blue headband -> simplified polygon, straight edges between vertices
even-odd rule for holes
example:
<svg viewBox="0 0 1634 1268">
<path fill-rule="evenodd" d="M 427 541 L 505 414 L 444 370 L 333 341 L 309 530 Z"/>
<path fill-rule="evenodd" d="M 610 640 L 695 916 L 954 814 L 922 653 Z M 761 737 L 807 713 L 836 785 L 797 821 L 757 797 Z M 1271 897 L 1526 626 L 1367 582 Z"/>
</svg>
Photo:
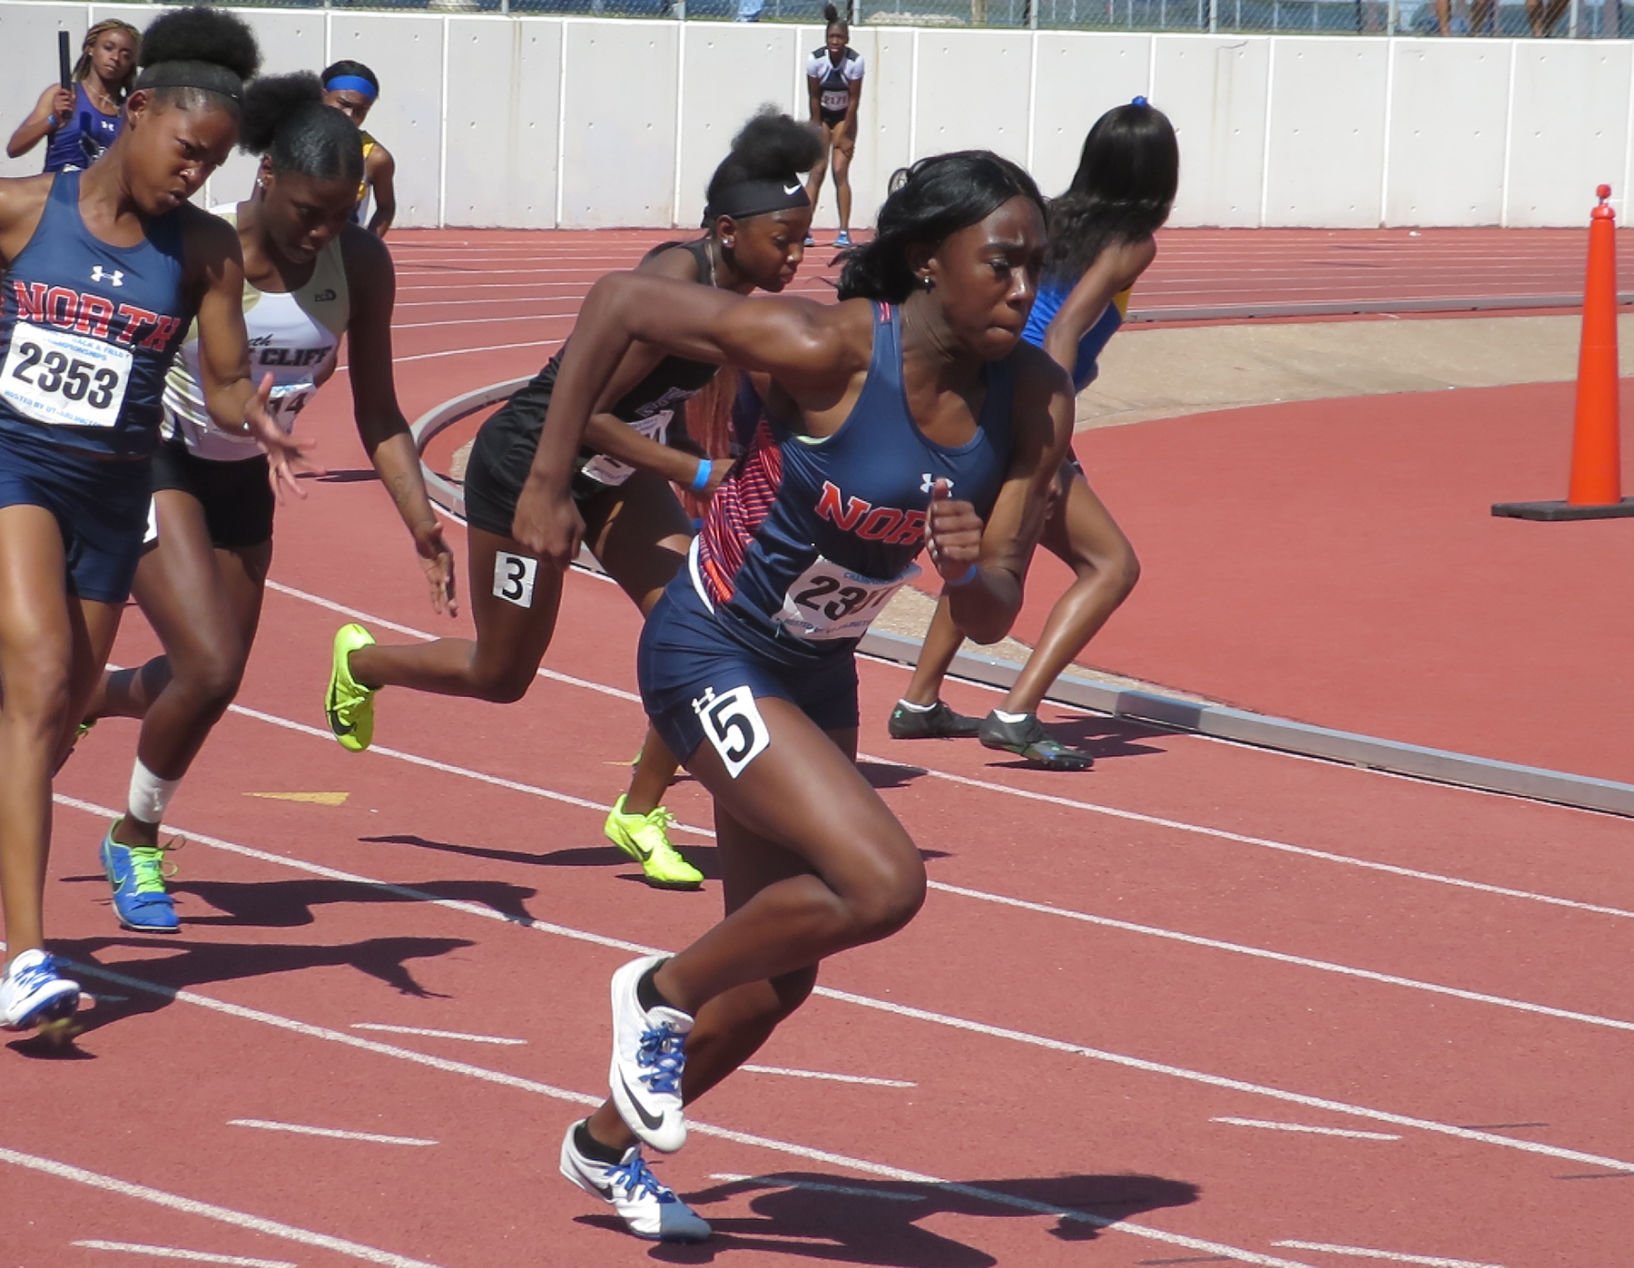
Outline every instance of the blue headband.
<svg viewBox="0 0 1634 1268">
<path fill-rule="evenodd" d="M 324 86 L 326 91 L 353 91 L 365 96 L 371 101 L 378 96 L 378 88 L 367 79 L 356 75 L 337 75 L 326 82 Z"/>
</svg>

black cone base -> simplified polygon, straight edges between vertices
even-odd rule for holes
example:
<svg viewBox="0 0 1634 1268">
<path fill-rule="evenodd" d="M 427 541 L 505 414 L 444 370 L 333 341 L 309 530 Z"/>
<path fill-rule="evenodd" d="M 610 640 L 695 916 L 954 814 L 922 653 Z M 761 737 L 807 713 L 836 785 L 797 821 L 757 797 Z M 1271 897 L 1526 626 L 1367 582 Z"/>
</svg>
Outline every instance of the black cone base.
<svg viewBox="0 0 1634 1268">
<path fill-rule="evenodd" d="M 1492 505 L 1492 514 L 1496 516 L 1545 521 L 1555 521 L 1634 517 L 1634 498 L 1622 498 L 1618 503 L 1575 505 L 1562 500 L 1500 503 Z"/>
</svg>

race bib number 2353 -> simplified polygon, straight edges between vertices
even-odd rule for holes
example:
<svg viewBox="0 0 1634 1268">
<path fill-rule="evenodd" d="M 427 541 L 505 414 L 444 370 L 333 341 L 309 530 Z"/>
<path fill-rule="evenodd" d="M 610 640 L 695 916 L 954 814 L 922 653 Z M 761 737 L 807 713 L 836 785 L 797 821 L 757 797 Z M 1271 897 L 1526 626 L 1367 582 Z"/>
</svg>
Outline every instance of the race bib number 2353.
<svg viewBox="0 0 1634 1268">
<path fill-rule="evenodd" d="M 113 428 L 119 420 L 133 361 L 131 351 L 87 336 L 19 321 L 15 324 L 0 371 L 0 397 L 25 418 L 47 425 L 90 428 Z"/>
</svg>

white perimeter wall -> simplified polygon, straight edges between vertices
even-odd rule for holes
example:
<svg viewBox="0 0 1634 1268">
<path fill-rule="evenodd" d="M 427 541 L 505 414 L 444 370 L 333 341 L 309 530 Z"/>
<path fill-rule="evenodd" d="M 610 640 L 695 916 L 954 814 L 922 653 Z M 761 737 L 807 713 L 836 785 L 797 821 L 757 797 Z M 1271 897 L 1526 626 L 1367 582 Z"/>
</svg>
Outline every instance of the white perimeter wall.
<svg viewBox="0 0 1634 1268">
<path fill-rule="evenodd" d="M 894 168 L 940 149 L 988 146 L 1029 166 L 1048 193 L 1069 181 L 1084 132 L 1101 111 L 1142 92 L 1168 112 L 1180 134 L 1183 181 L 1172 224 L 1221 226 L 1582 225 L 1598 182 L 1628 193 L 1634 102 L 1634 43 L 1013 32 L 856 27 L 852 42 L 868 60 L 853 181 L 857 224 L 867 225 Z M 368 126 L 398 158 L 398 224 L 515 227 L 696 226 L 706 183 L 738 125 L 766 101 L 805 117 L 804 54 L 822 41 L 819 27 L 307 10 L 243 10 L 261 37 L 267 70 L 317 69 L 344 56 L 368 62 L 385 87 Z M 55 72 L 55 30 L 81 34 L 90 21 L 121 14 L 140 27 L 153 17 L 152 7 L 8 0 L 0 4 L 0 130 L 9 135 Z M 238 155 L 213 180 L 207 196 L 220 202 L 248 191 L 252 163 Z M 42 149 L 20 160 L 0 160 L 0 175 L 37 172 Z M 816 223 L 835 223 L 831 185 Z"/>
</svg>

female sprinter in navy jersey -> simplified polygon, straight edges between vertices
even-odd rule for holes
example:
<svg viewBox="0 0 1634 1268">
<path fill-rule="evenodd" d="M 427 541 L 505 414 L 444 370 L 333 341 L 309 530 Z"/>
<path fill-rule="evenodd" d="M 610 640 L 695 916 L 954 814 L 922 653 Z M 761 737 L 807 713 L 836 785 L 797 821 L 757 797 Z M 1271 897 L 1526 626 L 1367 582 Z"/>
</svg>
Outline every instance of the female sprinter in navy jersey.
<svg viewBox="0 0 1634 1268">
<path fill-rule="evenodd" d="M 133 593 L 166 650 L 141 667 L 107 674 L 87 715 L 142 718 L 128 812 L 111 825 L 100 848 L 120 923 L 140 931 L 173 932 L 179 923 L 164 882 L 159 827 L 177 786 L 237 691 L 256 631 L 272 552 L 274 501 L 266 482 L 267 459 L 255 443 L 212 427 L 201 382 L 201 348 L 194 328 L 170 373 L 164 397 L 166 439 L 156 454 L 153 480 L 156 536 L 138 566 Z M 243 315 L 252 346 L 252 372 L 273 375 L 272 406 L 287 429 L 334 370 L 340 339 L 346 335 L 354 416 L 359 437 L 392 498 L 428 575 L 434 609 L 453 608 L 453 561 L 425 492 L 416 450 L 394 392 L 390 328 L 396 280 L 385 244 L 349 220 L 363 163 L 358 129 L 326 104 L 318 77 L 307 73 L 257 80 L 246 92 L 240 146 L 262 158 L 253 196 L 230 211 L 244 258 Z"/>
<path fill-rule="evenodd" d="M 367 226 L 369 232 L 383 239 L 394 220 L 396 207 L 394 185 L 395 161 L 390 152 L 362 128 L 380 93 L 379 79 L 367 65 L 351 60 L 344 60 L 327 67 L 322 74 L 325 103 L 342 112 L 360 129 L 363 144 L 364 170 L 356 189 L 353 221 Z M 369 213 L 366 223 L 363 218 L 367 208 Z M 372 195 L 372 210 L 367 206 Z"/>
<path fill-rule="evenodd" d="M 252 385 L 241 307 L 242 266 L 236 237 L 227 225 L 186 202 L 235 143 L 244 82 L 260 60 L 253 36 L 241 20 L 219 10 L 197 8 L 168 12 L 147 28 L 139 78 L 126 107 L 127 125 L 102 160 L 87 170 L 0 181 L 0 594 L 0 891 L 9 961 L 0 980 L 0 1025 L 23 1028 L 70 1014 L 78 1004 L 78 984 L 60 977 L 43 947 L 43 893 L 51 816 L 51 772 L 99 677 L 135 573 L 145 524 L 164 375 L 195 317 L 204 340 L 203 382 L 212 419 L 269 445 L 271 480 L 294 487 L 289 462 L 300 455 L 266 410 L 268 388 Z"/>
<path fill-rule="evenodd" d="M 960 152 L 917 162 L 879 212 L 877 240 L 847 254 L 837 304 L 735 298 L 626 274 L 602 279 L 587 297 L 512 531 L 521 542 L 557 561 L 571 555 L 577 526 L 565 469 L 599 390 L 634 339 L 770 376 L 769 407 L 747 452 L 712 502 L 688 564 L 647 619 L 637 665 L 643 701 L 660 734 L 714 798 L 727 916 L 677 956 L 636 959 L 613 974 L 612 1099 L 565 1134 L 560 1165 L 568 1180 L 607 1201 L 638 1236 L 679 1240 L 707 1237 L 710 1228 L 651 1175 L 639 1144 L 670 1152 L 684 1143 L 683 1098 L 688 1105 L 740 1065 L 810 993 L 823 958 L 891 934 L 913 917 L 925 895 L 924 865 L 914 843 L 855 766 L 857 710 L 856 642 L 892 592 L 918 571 L 912 561 L 925 545 L 961 626 L 986 641 L 1002 637 L 1016 614 L 1047 491 L 1070 435 L 1072 398 L 1067 374 L 1022 339 L 1045 249 L 1043 201 L 1025 171 L 988 152 Z"/>
<path fill-rule="evenodd" d="M 502 702 L 519 700 L 533 681 L 554 627 L 562 576 L 514 538 L 510 525 L 557 382 L 561 352 L 527 385 L 483 425 L 467 462 L 465 489 L 476 642 L 447 639 L 428 644 L 377 645 L 362 626 L 346 625 L 337 634 L 327 712 L 336 737 L 349 749 L 367 748 L 373 727 L 372 692 L 386 684 Z M 691 536 L 691 523 L 669 487 L 672 482 L 709 495 L 725 475 L 729 464 L 701 459 L 664 443 L 682 404 L 715 376 L 717 365 L 673 356 L 645 345 L 632 348 L 597 400 L 582 450 L 573 461 L 572 492 L 589 525 L 589 549 L 644 613 L 649 611 L 683 561 Z M 811 212 L 799 177 L 817 157 L 818 138 L 789 117 L 767 110 L 743 127 L 708 185 L 704 238 L 649 254 L 639 271 L 735 293 L 783 290 L 800 264 Z M 654 885 L 695 888 L 704 878 L 669 842 L 670 815 L 659 802 L 678 765 L 657 736 L 649 733 L 629 789 L 614 805 L 604 827 L 609 839 L 637 862 Z"/>
<path fill-rule="evenodd" d="M 852 198 L 848 172 L 855 150 L 859 104 L 865 69 L 863 56 L 848 46 L 849 28 L 832 2 L 824 7 L 826 27 L 824 46 L 811 53 L 806 68 L 812 123 L 821 128 L 824 141 L 822 156 L 808 179 L 808 195 L 815 210 L 826 173 L 832 164 L 840 228 L 834 246 L 850 246 L 849 226 Z M 805 245 L 815 245 L 809 235 Z"/>
<path fill-rule="evenodd" d="M 1050 246 L 1044 276 L 1025 336 L 1073 374 L 1075 390 L 1082 391 L 1098 375 L 1097 355 L 1121 324 L 1130 289 L 1156 256 L 1153 233 L 1166 221 L 1178 188 L 1178 146 L 1168 117 L 1140 97 L 1101 116 L 1088 135 L 1070 188 L 1051 204 Z M 978 735 L 986 747 L 1018 754 L 1039 767 L 1079 771 L 1092 765 L 1091 754 L 1051 739 L 1035 713 L 1047 690 L 1130 593 L 1140 575 L 1136 554 L 1069 452 L 1053 496 L 1041 543 L 1071 568 L 1075 579 L 1051 610 L 1042 634 L 1002 705 L 981 720 L 957 714 L 939 700 L 940 686 L 963 640 L 945 602 L 938 604 L 909 688 L 890 716 L 889 733 L 899 739 Z"/>
<path fill-rule="evenodd" d="M 14 132 L 7 143 L 7 156 L 17 158 L 33 149 L 42 138 L 49 138 L 43 171 L 80 170 L 90 165 L 116 138 L 123 124 L 122 108 L 135 76 L 140 35 L 134 26 L 112 18 L 91 26 L 83 39 L 81 54 L 70 75 L 71 88 L 56 83 L 42 92 L 33 111 Z"/>
</svg>

